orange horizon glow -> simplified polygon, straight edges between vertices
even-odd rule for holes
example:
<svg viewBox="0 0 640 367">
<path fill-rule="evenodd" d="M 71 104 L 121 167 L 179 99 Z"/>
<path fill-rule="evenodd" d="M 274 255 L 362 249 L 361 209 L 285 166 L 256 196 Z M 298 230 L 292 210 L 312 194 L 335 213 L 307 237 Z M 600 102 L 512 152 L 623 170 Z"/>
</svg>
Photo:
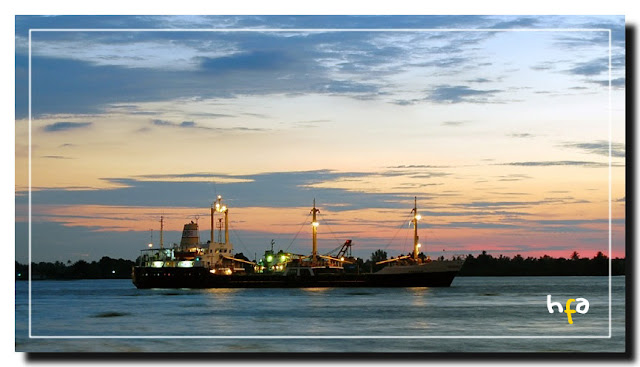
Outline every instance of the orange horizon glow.
<svg viewBox="0 0 640 367">
<path fill-rule="evenodd" d="M 516 228 L 457 228 L 454 224 L 474 219 L 459 216 L 434 218 L 422 216 L 419 232 L 424 251 L 438 257 L 443 249 L 447 255 L 463 255 L 485 251 L 496 256 L 500 254 L 510 257 L 520 254 L 524 257 L 548 255 L 568 258 L 573 251 L 577 251 L 584 257 L 593 257 L 599 250 L 608 256 L 608 225 L 604 223 L 585 223 L 575 226 L 576 233 L 552 232 L 539 232 L 535 225 L 522 225 Z M 185 207 L 158 208 L 96 205 L 34 205 L 33 222 L 53 222 L 69 227 L 89 228 L 98 232 L 154 232 L 157 240 L 160 227 L 160 217 L 164 217 L 165 243 L 179 242 L 179 236 L 185 223 L 196 220 L 199 224 L 202 243 L 210 238 L 210 210 Z M 383 247 L 392 256 L 412 251 L 412 231 L 406 209 L 367 209 L 336 211 L 318 206 L 321 210 L 318 227 L 320 249 L 327 250 L 337 246 L 346 239 L 352 239 L 359 251 L 367 253 Z M 292 238 L 298 233 L 297 249 L 303 252 L 311 237 L 311 225 L 308 207 L 247 207 L 243 208 L 230 208 L 230 228 L 237 233 L 257 233 L 264 240 L 254 246 L 266 246 L 269 238 Z M 614 222 L 612 229 L 615 237 L 624 233 L 624 225 Z M 614 251 L 612 257 L 624 257 L 624 251 Z M 527 219 L 547 220 L 544 215 Z M 592 244 L 594 240 L 601 244 L 585 246 L 585 240 Z M 223 217 L 217 213 L 213 216 L 216 222 Z M 26 217 L 20 216 L 16 220 L 26 220 Z M 509 223 L 498 221 L 496 225 Z M 568 249 L 554 249 L 559 246 Z"/>
</svg>

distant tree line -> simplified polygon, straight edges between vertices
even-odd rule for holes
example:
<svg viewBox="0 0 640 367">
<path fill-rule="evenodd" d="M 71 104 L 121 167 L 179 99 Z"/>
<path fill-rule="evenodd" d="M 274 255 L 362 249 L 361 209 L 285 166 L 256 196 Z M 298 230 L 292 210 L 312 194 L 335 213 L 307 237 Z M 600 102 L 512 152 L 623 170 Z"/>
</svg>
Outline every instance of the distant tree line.
<svg viewBox="0 0 640 367">
<path fill-rule="evenodd" d="M 537 258 L 518 255 L 511 258 L 501 255 L 495 257 L 483 251 L 476 258 L 472 254 L 466 255 L 466 260 L 459 274 L 461 276 L 575 276 L 598 275 L 606 276 L 609 272 L 609 259 L 600 251 L 592 258 L 581 258 L 575 250 L 569 258 L 555 258 L 545 255 Z M 32 279 L 130 279 L 134 261 L 104 257 L 98 261 L 88 262 L 80 260 L 72 264 L 70 260 L 65 263 L 58 261 L 53 263 L 47 262 L 32 263 Z M 382 250 L 377 250 L 366 260 L 359 258 L 356 263 L 348 266 L 357 267 L 359 271 L 365 272 L 377 271 L 386 265 L 375 265 L 379 261 L 387 260 L 387 253 Z M 625 258 L 614 258 L 612 262 L 612 275 L 625 275 Z M 15 261 L 15 280 L 28 280 L 28 266 Z M 421 252 L 418 256 L 424 260 L 426 256 Z M 240 254 L 236 254 L 236 258 L 246 258 Z"/>
<path fill-rule="evenodd" d="M 70 260 L 65 263 L 58 261 L 53 263 L 45 262 L 32 262 L 32 280 L 45 279 L 130 279 L 132 268 L 134 262 L 129 260 L 119 259 L 114 259 L 107 257 L 103 257 L 98 261 L 88 262 L 80 260 L 72 264 Z M 28 265 L 22 264 L 15 261 L 15 280 L 24 280 L 28 279 Z"/>
<path fill-rule="evenodd" d="M 545 255 L 537 258 L 531 257 L 524 258 L 519 254 L 511 258 L 501 255 L 495 258 L 484 251 L 475 258 L 472 254 L 467 255 L 465 263 L 459 274 L 461 276 L 573 276 L 600 275 L 604 276 L 609 274 L 609 258 L 599 251 L 593 258 L 581 258 L 575 250 L 569 258 L 555 258 Z M 611 275 L 625 275 L 625 258 L 614 258 L 611 262 Z"/>
<path fill-rule="evenodd" d="M 518 254 L 511 258 L 501 255 L 494 257 L 484 251 L 476 257 L 471 254 L 466 255 L 466 260 L 459 274 L 461 276 L 589 276 L 600 275 L 605 276 L 609 274 L 609 258 L 599 251 L 593 258 L 581 258 L 578 252 L 574 251 L 569 258 L 555 258 L 545 255 L 538 257 L 529 257 L 525 258 Z M 387 253 L 382 250 L 376 250 L 368 260 L 358 259 L 357 266 L 364 272 L 377 271 L 386 265 L 376 265 L 377 262 L 387 260 Z M 625 275 L 625 258 L 613 258 L 611 266 L 612 275 Z M 426 256 L 421 252 L 418 256 L 425 261 Z M 433 260 L 440 260 L 445 258 L 441 257 Z"/>
</svg>

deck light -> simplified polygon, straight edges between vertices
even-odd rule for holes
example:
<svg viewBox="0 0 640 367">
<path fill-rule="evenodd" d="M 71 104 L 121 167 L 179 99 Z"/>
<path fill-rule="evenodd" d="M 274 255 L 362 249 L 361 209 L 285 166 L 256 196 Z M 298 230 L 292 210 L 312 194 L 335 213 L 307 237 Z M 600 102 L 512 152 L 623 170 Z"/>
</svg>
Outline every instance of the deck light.
<svg viewBox="0 0 640 367">
<path fill-rule="evenodd" d="M 319 223 L 318 222 L 314 222 L 311 224 L 315 227 L 318 227 Z"/>
</svg>

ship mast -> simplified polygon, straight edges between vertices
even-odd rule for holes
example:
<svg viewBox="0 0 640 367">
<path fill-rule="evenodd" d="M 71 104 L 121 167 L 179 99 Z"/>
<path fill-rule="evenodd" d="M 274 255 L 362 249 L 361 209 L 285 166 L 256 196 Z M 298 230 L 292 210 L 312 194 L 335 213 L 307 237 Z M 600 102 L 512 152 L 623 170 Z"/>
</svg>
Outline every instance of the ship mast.
<svg viewBox="0 0 640 367">
<path fill-rule="evenodd" d="M 210 244 L 211 242 L 211 246 L 213 246 L 213 234 L 214 228 L 213 223 L 213 213 L 215 212 L 213 208 L 215 202 L 213 203 L 211 203 L 211 239 Z"/>
<path fill-rule="evenodd" d="M 223 206 L 224 210 L 223 209 L 225 216 L 225 244 L 229 244 L 229 239 L 228 220 L 228 208 L 225 207 L 227 206 Z"/>
<path fill-rule="evenodd" d="M 414 197 L 414 209 L 413 207 L 412 212 L 414 215 L 412 221 L 412 222 L 414 226 L 414 244 L 413 259 L 416 260 L 418 259 L 418 252 L 421 245 L 419 242 L 418 229 L 418 222 L 421 218 L 421 216 L 417 211 L 417 197 Z"/>
<path fill-rule="evenodd" d="M 163 249 L 163 216 L 161 216 L 160 225 L 161 223 L 160 234 L 160 249 Z"/>
<path fill-rule="evenodd" d="M 315 199 L 314 197 L 313 208 L 311 211 L 312 215 L 312 246 L 313 244 L 312 251 L 312 261 L 315 263 L 317 260 L 317 228 L 319 224 L 316 219 L 316 215 L 319 211 L 315 206 Z"/>
<path fill-rule="evenodd" d="M 222 199 L 221 195 L 218 195 L 217 200 L 215 206 L 215 210 L 218 212 L 224 213 L 225 225 L 225 244 L 229 243 L 228 217 L 228 209 L 226 205 L 222 204 Z M 212 212 L 212 233 L 213 231 L 213 210 Z M 212 241 L 213 239 L 213 233 L 212 235 Z"/>
</svg>

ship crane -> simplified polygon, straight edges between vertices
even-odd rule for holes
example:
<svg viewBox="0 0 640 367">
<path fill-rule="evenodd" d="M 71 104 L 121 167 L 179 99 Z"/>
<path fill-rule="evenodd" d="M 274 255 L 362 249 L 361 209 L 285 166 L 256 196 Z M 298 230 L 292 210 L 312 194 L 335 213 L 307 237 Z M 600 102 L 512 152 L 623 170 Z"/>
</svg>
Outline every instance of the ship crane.
<svg viewBox="0 0 640 367">
<path fill-rule="evenodd" d="M 345 241 L 345 242 L 342 246 L 337 255 L 337 259 L 342 259 L 346 257 L 348 258 L 352 257 L 351 250 L 352 244 L 352 240 L 349 239 Z"/>
<path fill-rule="evenodd" d="M 356 260 L 352 257 L 351 252 L 352 240 L 348 239 L 343 245 L 339 247 L 340 249 L 336 257 L 332 255 L 338 248 L 335 249 L 325 255 L 319 255 L 317 256 L 326 260 L 334 261 L 340 264 L 354 264 Z"/>
</svg>

